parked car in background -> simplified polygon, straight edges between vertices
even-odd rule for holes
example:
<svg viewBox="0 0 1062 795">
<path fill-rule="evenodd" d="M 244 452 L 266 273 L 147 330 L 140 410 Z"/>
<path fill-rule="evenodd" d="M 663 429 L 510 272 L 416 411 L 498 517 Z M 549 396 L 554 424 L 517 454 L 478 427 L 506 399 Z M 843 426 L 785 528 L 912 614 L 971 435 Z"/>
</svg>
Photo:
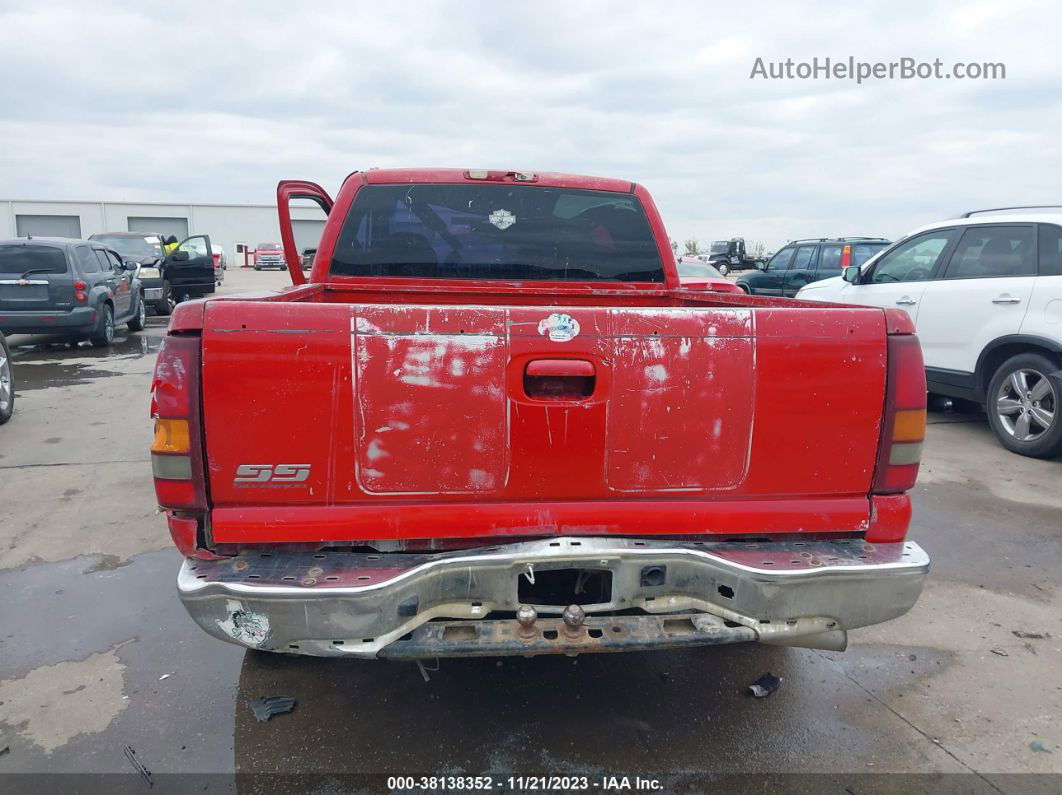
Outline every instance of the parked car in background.
<svg viewBox="0 0 1062 795">
<path fill-rule="evenodd" d="M 689 256 L 678 257 L 676 263 L 680 282 L 685 289 L 706 290 L 717 292 L 741 293 L 742 291 L 732 282 L 723 277 L 715 267 L 706 263 L 697 257 Z"/>
<path fill-rule="evenodd" d="M 15 385 L 10 350 L 4 334 L 0 332 L 0 425 L 6 423 L 12 416 L 15 397 Z"/>
<path fill-rule="evenodd" d="M 919 228 L 861 267 L 853 265 L 842 276 L 807 286 L 797 296 L 804 299 L 905 309 L 916 324 L 925 359 L 929 392 L 984 404 L 992 431 L 1006 448 L 1023 455 L 1042 458 L 1062 455 L 1062 214 L 1031 208 L 1023 212 L 977 211 Z"/>
<path fill-rule="evenodd" d="M 213 257 L 213 265 L 216 285 L 221 286 L 224 280 L 224 273 L 227 267 L 226 258 L 224 250 L 221 246 L 212 244 L 211 249 Z"/>
<path fill-rule="evenodd" d="M 172 304 L 172 295 L 165 285 L 162 273 L 162 264 L 165 257 L 163 236 L 155 234 L 146 234 L 138 232 L 108 232 L 89 235 L 89 240 L 101 243 L 111 248 L 121 255 L 124 260 L 132 260 L 140 265 L 137 275 L 141 283 L 147 305 L 160 314 L 168 315 Z"/>
<path fill-rule="evenodd" d="M 749 254 L 746 249 L 745 239 L 741 238 L 734 238 L 729 240 L 713 241 L 707 256 L 707 262 L 717 268 L 724 277 L 732 271 L 756 268 L 761 264 L 762 260 Z"/>
<path fill-rule="evenodd" d="M 0 242 L 0 333 L 59 334 L 75 339 L 88 338 L 95 346 L 108 346 L 113 340 L 116 324 L 126 323 L 133 332 L 143 329 L 146 321 L 146 305 L 141 283 L 135 274 L 139 267 L 135 261 L 124 261 L 118 253 L 98 242 L 58 238 L 19 238 Z"/>
<path fill-rule="evenodd" d="M 202 296 L 213 292 L 216 283 L 213 263 L 206 253 L 209 240 L 208 236 L 193 236 L 176 245 L 167 253 L 166 237 L 160 234 L 147 234 L 139 232 L 105 232 L 91 235 L 89 240 L 104 244 L 116 251 L 126 260 L 133 260 L 140 264 L 138 276 L 143 286 L 146 302 L 160 315 L 169 315 L 178 301 Z M 186 252 L 177 256 L 178 251 Z"/>
<path fill-rule="evenodd" d="M 264 242 L 256 245 L 253 257 L 253 265 L 255 270 L 274 268 L 282 270 L 287 267 L 281 244 L 273 242 Z"/>
<path fill-rule="evenodd" d="M 313 264 L 313 260 L 318 248 L 314 247 L 312 248 L 304 248 L 301 253 L 301 266 L 302 270 L 310 270 Z"/>
<path fill-rule="evenodd" d="M 890 241 L 883 238 L 857 237 L 823 238 L 791 241 L 771 257 L 762 268 L 743 274 L 737 278 L 736 285 L 747 294 L 792 297 L 805 285 L 821 280 L 839 276 L 845 266 L 862 264 L 876 253 L 889 245 Z"/>
</svg>

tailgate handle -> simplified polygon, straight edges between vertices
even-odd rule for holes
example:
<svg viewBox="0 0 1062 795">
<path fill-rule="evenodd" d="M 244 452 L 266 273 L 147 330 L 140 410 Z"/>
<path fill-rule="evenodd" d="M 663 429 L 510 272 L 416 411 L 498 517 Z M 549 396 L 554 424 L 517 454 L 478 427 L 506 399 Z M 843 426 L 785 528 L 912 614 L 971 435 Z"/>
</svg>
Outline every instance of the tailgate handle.
<svg viewBox="0 0 1062 795">
<path fill-rule="evenodd" d="M 594 377 L 595 371 L 593 363 L 585 360 L 567 359 L 540 359 L 529 362 L 526 369 L 526 376 L 573 377 Z"/>
<path fill-rule="evenodd" d="M 523 384 L 527 397 L 540 400 L 573 400 L 589 398 L 593 393 L 596 380 L 595 365 L 590 361 L 574 359 L 538 359 L 528 362 L 524 373 Z"/>
</svg>

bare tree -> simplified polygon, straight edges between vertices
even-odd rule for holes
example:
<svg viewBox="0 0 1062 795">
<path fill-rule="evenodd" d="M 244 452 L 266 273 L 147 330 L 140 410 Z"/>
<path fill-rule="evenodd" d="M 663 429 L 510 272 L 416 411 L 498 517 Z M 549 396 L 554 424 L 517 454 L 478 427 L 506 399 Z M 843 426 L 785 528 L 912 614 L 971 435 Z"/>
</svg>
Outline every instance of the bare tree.
<svg viewBox="0 0 1062 795">
<path fill-rule="evenodd" d="M 747 249 L 750 255 L 754 258 L 764 258 L 766 251 L 766 245 L 761 241 L 751 242 Z"/>
<path fill-rule="evenodd" d="M 693 237 L 684 241 L 684 246 L 686 255 L 692 256 L 699 253 L 699 242 L 697 238 Z"/>
<path fill-rule="evenodd" d="M 671 238 L 669 238 L 670 245 L 674 253 L 677 255 L 679 245 L 677 241 Z"/>
</svg>

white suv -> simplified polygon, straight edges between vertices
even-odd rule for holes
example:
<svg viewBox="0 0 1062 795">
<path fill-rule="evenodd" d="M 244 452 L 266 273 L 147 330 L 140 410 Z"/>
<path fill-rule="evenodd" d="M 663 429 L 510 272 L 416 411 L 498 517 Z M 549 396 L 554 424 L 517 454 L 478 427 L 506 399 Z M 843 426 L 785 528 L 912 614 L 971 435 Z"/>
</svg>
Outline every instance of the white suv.
<svg viewBox="0 0 1062 795">
<path fill-rule="evenodd" d="M 904 308 L 915 322 L 923 350 L 929 392 L 983 403 L 993 431 L 1005 447 L 1023 455 L 1046 458 L 1062 454 L 1062 211 L 1047 213 L 1041 208 L 1004 208 L 966 213 L 959 218 L 919 228 L 859 267 L 848 268 L 843 276 L 809 284 L 798 292 L 797 299 Z"/>
</svg>

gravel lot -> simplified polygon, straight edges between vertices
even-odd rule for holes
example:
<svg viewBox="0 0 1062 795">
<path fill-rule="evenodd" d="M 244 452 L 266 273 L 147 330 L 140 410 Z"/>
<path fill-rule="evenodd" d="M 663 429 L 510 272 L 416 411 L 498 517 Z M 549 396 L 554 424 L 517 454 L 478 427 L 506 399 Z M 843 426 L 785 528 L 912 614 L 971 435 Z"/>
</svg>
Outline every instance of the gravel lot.
<svg viewBox="0 0 1062 795">
<path fill-rule="evenodd" d="M 651 773 L 673 783 L 698 772 L 731 773 L 955 773 L 956 791 L 1016 791 L 1057 786 L 1059 779 L 1006 775 L 1062 772 L 1062 487 L 1062 461 L 1036 461 L 1009 454 L 995 443 L 979 414 L 932 414 L 911 536 L 933 556 L 932 576 L 916 609 L 896 622 L 853 632 L 845 654 L 750 645 L 645 654 L 443 662 L 427 683 L 413 664 L 334 661 L 253 654 L 212 640 L 194 626 L 178 602 L 173 583 L 180 560 L 155 509 L 149 462 L 148 383 L 166 319 L 150 317 L 147 331 L 126 336 L 108 351 L 52 344 L 45 337 L 11 337 L 19 396 L 14 419 L 0 430 L 0 772 L 134 772 L 122 751 L 127 744 L 153 773 L 212 773 L 211 788 L 241 788 L 233 772 L 443 774 Z M 246 700 L 279 692 L 299 699 L 295 712 L 258 724 Z M 286 273 L 229 269 L 224 293 L 288 283 Z M 770 699 L 751 699 L 742 690 L 768 670 L 784 680 Z"/>
</svg>

